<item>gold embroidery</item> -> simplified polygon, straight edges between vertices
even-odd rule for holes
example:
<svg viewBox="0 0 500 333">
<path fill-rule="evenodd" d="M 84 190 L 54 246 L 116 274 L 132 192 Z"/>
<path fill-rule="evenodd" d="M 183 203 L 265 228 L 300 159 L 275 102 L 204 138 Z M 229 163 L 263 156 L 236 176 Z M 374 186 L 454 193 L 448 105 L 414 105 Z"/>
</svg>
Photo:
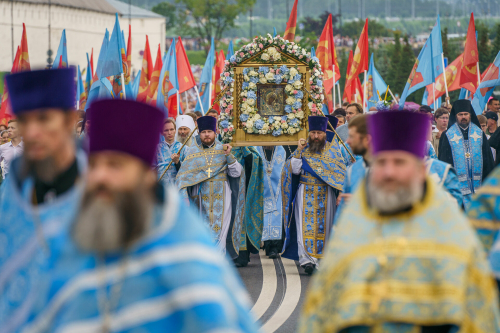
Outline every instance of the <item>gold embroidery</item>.
<svg viewBox="0 0 500 333">
<path fill-rule="evenodd" d="M 469 219 L 473 227 L 477 229 L 499 230 L 500 230 L 500 221 L 495 221 L 484 219 Z"/>
<path fill-rule="evenodd" d="M 328 198 L 328 185 L 312 176 L 301 175 L 300 183 L 304 186 L 303 198 L 302 219 L 301 224 L 302 222 L 303 243 L 305 251 L 311 256 L 319 259 L 323 258 L 323 253 L 318 253 L 318 241 L 322 241 L 323 245 L 323 252 L 326 247 L 325 244 L 326 213 Z M 308 200 L 312 200 L 312 208 L 306 209 L 307 207 Z M 308 250 L 307 241 L 312 242 L 311 252 Z M 323 225 L 323 232 L 320 232 L 318 227 L 320 223 Z M 308 230 L 307 225 L 311 225 L 311 230 Z M 320 204 L 322 204 L 322 209 Z"/>
</svg>

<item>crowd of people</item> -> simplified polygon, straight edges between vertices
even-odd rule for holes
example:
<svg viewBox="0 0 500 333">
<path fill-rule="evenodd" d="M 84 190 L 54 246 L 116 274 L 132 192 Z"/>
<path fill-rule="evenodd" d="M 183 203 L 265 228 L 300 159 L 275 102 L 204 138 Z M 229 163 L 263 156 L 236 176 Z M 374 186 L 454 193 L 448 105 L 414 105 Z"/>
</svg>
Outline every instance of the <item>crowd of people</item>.
<svg viewBox="0 0 500 333">
<path fill-rule="evenodd" d="M 314 275 L 299 320 L 298 332 L 500 332 L 499 296 L 495 279 L 500 280 L 500 245 L 498 237 L 500 214 L 500 169 L 495 167 L 500 149 L 499 100 L 491 98 L 484 115 L 476 115 L 469 100 L 458 100 L 434 110 L 424 106 L 417 110 L 375 110 L 364 113 L 362 105 L 352 103 L 339 106 L 329 115 L 307 117 L 307 140 L 302 139 L 294 144 L 238 147 L 222 142 L 218 128 L 218 111 L 188 112 L 173 119 L 154 107 L 134 101 L 102 100 L 94 102 L 86 112 L 75 110 L 73 69 L 13 73 L 5 78 L 15 118 L 1 128 L 0 161 L 3 165 L 0 197 L 0 332 L 120 332 L 131 331 L 162 332 L 258 332 L 258 326 L 250 311 L 251 303 L 234 268 L 247 266 L 252 254 L 263 250 L 269 258 L 285 258 L 298 261 L 304 273 Z"/>
</svg>

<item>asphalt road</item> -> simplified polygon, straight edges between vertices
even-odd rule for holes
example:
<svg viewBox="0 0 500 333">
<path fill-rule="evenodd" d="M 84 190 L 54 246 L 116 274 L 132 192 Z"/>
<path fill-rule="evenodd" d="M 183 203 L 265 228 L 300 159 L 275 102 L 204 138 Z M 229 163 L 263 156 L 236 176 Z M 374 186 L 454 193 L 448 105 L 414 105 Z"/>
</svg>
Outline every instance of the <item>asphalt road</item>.
<svg viewBox="0 0 500 333">
<path fill-rule="evenodd" d="M 306 290 L 311 277 L 307 275 L 296 261 L 281 258 L 275 259 L 269 259 L 265 254 L 263 250 L 258 254 L 252 254 L 250 264 L 246 267 L 238 268 L 238 271 L 249 293 L 253 303 L 252 312 L 259 322 L 261 326 L 261 333 L 287 333 L 296 332 L 297 323 L 304 299 Z"/>
</svg>

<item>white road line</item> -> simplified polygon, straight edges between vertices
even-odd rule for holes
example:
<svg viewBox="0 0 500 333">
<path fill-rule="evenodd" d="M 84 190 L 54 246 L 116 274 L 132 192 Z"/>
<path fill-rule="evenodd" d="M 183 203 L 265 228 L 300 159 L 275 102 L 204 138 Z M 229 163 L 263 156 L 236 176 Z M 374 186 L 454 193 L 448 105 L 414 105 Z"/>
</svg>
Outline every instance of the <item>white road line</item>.
<svg viewBox="0 0 500 333">
<path fill-rule="evenodd" d="M 277 278 L 274 260 L 267 257 L 264 250 L 260 250 L 259 254 L 261 262 L 263 275 L 262 289 L 256 303 L 255 304 L 252 309 L 252 313 L 257 320 L 260 319 L 270 306 L 273 300 L 276 293 L 277 287 Z"/>
<path fill-rule="evenodd" d="M 294 261 L 282 258 L 282 260 L 285 271 L 287 282 L 286 293 L 282 303 L 278 309 L 270 319 L 265 323 L 261 329 L 261 332 L 265 332 L 270 333 L 274 332 L 283 325 L 293 312 L 298 304 L 301 293 L 301 281 L 297 266 Z"/>
</svg>

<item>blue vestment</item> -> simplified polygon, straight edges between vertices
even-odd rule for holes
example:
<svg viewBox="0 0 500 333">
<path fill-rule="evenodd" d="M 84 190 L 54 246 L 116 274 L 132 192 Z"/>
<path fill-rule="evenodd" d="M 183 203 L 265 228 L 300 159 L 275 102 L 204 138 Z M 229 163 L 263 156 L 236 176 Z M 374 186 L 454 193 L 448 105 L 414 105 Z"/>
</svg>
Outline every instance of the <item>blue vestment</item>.
<svg viewBox="0 0 500 333">
<path fill-rule="evenodd" d="M 156 156 L 157 170 L 158 180 L 160 176 L 161 177 L 165 169 L 172 160 L 171 157 L 172 154 L 178 154 L 182 145 L 180 142 L 176 141 L 170 146 L 163 140 L 158 144 Z M 165 174 L 162 179 L 162 183 L 166 186 L 175 184 L 175 180 L 177 173 L 176 166 L 172 163 L 169 169 Z M 181 154 L 186 151 L 184 147 Z"/>
<path fill-rule="evenodd" d="M 109 314 L 110 332 L 165 332 L 174 333 L 187 332 L 257 332 L 253 317 L 249 312 L 249 298 L 234 270 L 216 248 L 207 229 L 197 214 L 186 206 L 174 187 L 165 191 L 165 204 L 156 204 L 151 225 L 142 237 L 125 251 L 107 255 L 98 260 L 95 254 L 81 251 L 68 234 L 59 235 L 60 250 L 52 253 L 52 282 L 40 290 L 39 294 L 49 302 L 40 304 L 33 319 L 25 328 L 24 332 L 101 332 L 104 314 Z M 107 299 L 111 308 L 104 313 L 102 299 Z"/>
<path fill-rule="evenodd" d="M 496 288 L 491 278 L 491 272 L 479 240 L 466 218 L 443 190 L 428 178 L 423 200 L 414 204 L 411 210 L 392 215 L 381 215 L 368 205 L 365 182 L 359 186 L 336 225 L 335 233 L 328 246 L 320 268 L 311 281 L 297 332 L 360 332 L 359 327 L 369 327 L 371 332 L 421 332 L 421 326 L 432 326 L 449 325 L 461 332 L 500 332 L 500 318 Z M 413 330 L 408 330 L 408 325 L 413 325 Z M 397 330 L 402 323 L 404 330 Z"/>
<path fill-rule="evenodd" d="M 282 146 L 276 146 L 274 149 L 273 157 L 271 161 L 267 161 L 265 154 L 262 147 L 257 148 L 264 162 L 264 219 L 262 237 L 262 241 L 273 240 L 281 240 L 282 236 L 282 220 L 283 216 L 281 188 L 280 183 L 281 175 L 286 159 L 286 152 Z"/>
<path fill-rule="evenodd" d="M 434 159 L 437 159 L 437 155 L 435 150 L 431 142 L 429 141 L 426 142 L 427 150 L 426 157 Z"/>
<path fill-rule="evenodd" d="M 21 159 L 14 160 L 11 170 L 0 191 L 0 332 L 17 332 L 31 317 L 33 309 L 37 304 L 40 288 L 48 279 L 49 263 L 49 257 L 57 250 L 60 244 L 55 240 L 62 235 L 67 236 L 70 232 L 70 225 L 78 210 L 78 206 L 83 188 L 87 157 L 83 151 L 78 151 L 77 158 L 79 177 L 74 187 L 49 202 L 45 202 L 36 206 L 32 204 L 34 189 L 34 181 L 32 177 L 25 178 L 21 176 Z"/>
</svg>

